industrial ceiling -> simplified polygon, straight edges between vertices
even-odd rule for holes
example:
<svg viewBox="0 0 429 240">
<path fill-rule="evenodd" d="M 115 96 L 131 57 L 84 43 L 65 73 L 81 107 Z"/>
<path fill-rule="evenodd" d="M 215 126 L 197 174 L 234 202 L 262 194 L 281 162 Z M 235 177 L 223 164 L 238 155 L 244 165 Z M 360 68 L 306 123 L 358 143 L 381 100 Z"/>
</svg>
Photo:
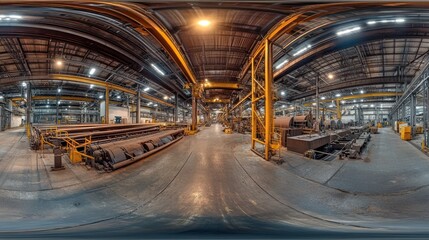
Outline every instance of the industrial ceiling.
<svg viewBox="0 0 429 240">
<path fill-rule="evenodd" d="M 148 2 L 124 3 L 89 1 L 68 1 L 57 3 L 50 1 L 29 1 L 17 2 L 1 2 L 0 39 L 0 93 L 9 97 L 21 96 L 24 81 L 34 85 L 36 95 L 50 95 L 85 96 L 96 99 L 104 94 L 104 89 L 54 76 L 78 76 L 102 81 L 134 90 L 142 89 L 150 96 L 167 102 L 173 102 L 176 95 L 185 103 L 191 96 L 191 92 L 185 88 L 186 83 L 210 82 L 231 83 L 240 83 L 246 92 L 249 84 L 249 59 L 261 43 L 269 34 L 273 35 L 274 75 L 276 92 L 282 102 L 314 97 L 316 79 L 321 78 L 321 93 L 329 98 L 337 94 L 345 95 L 385 91 L 400 91 L 426 63 L 429 49 L 428 24 L 428 11 L 423 8 L 428 3 L 330 3 L 307 5 L 296 3 L 205 2 L 201 3 L 176 1 L 166 3 Z M 206 98 L 234 99 L 238 90 L 215 88 L 204 91 Z M 110 94 L 120 100 L 134 98 L 117 90 Z M 208 24 L 199 24 L 204 19 Z M 281 32 L 275 32 L 283 25 Z"/>
</svg>

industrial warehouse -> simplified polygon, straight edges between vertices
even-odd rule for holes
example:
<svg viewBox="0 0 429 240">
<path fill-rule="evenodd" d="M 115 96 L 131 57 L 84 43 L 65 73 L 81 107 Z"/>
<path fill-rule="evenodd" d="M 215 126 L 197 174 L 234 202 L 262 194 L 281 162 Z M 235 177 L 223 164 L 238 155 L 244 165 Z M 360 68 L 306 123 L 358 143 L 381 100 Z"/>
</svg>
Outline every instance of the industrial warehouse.
<svg viewBox="0 0 429 240">
<path fill-rule="evenodd" d="M 429 2 L 371 1 L 366 2 L 292 1 L 96 1 L 2 0 L 0 4 L 0 238 L 105 239 L 150 238 L 235 239 L 314 239 L 393 239 L 428 238 L 429 232 Z"/>
</svg>

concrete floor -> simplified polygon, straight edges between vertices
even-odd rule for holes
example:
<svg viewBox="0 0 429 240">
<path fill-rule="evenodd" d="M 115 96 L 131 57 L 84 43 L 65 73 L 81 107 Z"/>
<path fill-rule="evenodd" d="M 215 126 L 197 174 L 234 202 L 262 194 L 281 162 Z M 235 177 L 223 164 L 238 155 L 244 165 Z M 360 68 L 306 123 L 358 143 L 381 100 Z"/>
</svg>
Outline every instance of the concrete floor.
<svg viewBox="0 0 429 240">
<path fill-rule="evenodd" d="M 380 134 L 374 135 L 364 160 L 334 160 L 329 162 L 306 159 L 299 155 L 288 152 L 282 154 L 286 162 L 281 165 L 265 161 L 249 151 L 249 136 L 237 134 L 228 135 L 223 133 L 219 125 L 214 125 L 193 136 L 189 136 L 165 150 L 132 165 L 111 173 L 99 173 L 80 165 L 66 165 L 66 171 L 50 172 L 53 161 L 52 154 L 30 151 L 23 128 L 0 133 L 0 220 L 0 237 L 62 238 L 67 237 L 94 238 L 121 238 L 125 237 L 148 238 L 158 237 L 171 238 L 210 238 L 214 237 L 243 238 L 290 238 L 315 237 L 328 239 L 350 237 L 392 237 L 399 233 L 404 237 L 425 237 L 428 231 L 429 158 L 409 143 L 402 141 L 389 129 L 382 129 Z"/>
</svg>

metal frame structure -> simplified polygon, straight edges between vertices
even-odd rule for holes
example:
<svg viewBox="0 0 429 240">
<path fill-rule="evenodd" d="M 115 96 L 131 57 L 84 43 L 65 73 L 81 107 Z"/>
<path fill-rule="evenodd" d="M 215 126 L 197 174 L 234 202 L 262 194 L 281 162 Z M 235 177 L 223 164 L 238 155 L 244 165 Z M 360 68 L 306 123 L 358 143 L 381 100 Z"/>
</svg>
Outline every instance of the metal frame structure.
<svg viewBox="0 0 429 240">
<path fill-rule="evenodd" d="M 266 39 L 264 43 L 265 45 L 264 52 L 258 56 L 251 59 L 251 76 L 252 86 L 251 90 L 252 100 L 252 150 L 266 160 L 270 160 L 272 148 L 274 130 L 273 117 L 273 106 L 272 83 L 273 79 L 272 60 L 272 43 L 270 40 Z M 258 143 L 264 145 L 264 150 L 263 155 L 258 151 L 256 145 Z M 264 67 L 259 66 L 264 61 Z M 262 69 L 264 74 L 259 74 Z"/>
</svg>

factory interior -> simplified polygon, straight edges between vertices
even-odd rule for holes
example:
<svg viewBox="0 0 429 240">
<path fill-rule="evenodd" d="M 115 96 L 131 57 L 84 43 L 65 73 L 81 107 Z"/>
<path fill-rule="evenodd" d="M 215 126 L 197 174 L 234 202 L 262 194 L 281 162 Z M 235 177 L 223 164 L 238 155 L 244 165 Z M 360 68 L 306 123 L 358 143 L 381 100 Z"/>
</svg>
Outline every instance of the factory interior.
<svg viewBox="0 0 429 240">
<path fill-rule="evenodd" d="M 429 236 L 429 2 L 370 1 L 364 2 L 298 1 L 98 1 L 0 0 L 0 238 L 97 238 L 102 239 L 153 238 L 215 238 L 268 239 L 272 238 L 317 239 L 371 238 L 375 239 L 424 238 Z"/>
</svg>

